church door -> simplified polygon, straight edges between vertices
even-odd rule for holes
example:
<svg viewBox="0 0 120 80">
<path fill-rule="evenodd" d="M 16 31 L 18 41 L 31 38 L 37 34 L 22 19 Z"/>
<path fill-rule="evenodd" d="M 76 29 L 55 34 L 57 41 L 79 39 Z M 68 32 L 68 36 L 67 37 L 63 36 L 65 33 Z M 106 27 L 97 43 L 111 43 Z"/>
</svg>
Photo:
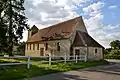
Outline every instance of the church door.
<svg viewBox="0 0 120 80">
<path fill-rule="evenodd" d="M 40 48 L 40 56 L 44 56 L 44 48 Z"/>
</svg>

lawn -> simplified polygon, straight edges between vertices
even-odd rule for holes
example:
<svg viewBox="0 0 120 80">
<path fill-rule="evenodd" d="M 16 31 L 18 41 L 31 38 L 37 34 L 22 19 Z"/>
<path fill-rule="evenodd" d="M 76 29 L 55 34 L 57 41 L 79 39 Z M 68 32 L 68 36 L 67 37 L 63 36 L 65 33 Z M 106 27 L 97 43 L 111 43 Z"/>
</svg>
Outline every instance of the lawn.
<svg viewBox="0 0 120 80">
<path fill-rule="evenodd" d="M 73 70 L 86 68 L 100 65 L 107 64 L 108 62 L 103 60 L 99 61 L 82 62 L 74 63 L 76 62 L 67 62 L 66 64 L 63 62 L 59 63 L 55 63 L 55 62 L 51 64 L 53 65 L 49 66 L 48 63 L 42 63 L 39 61 L 33 61 L 35 60 L 31 61 L 32 62 L 30 70 L 28 70 L 26 69 L 26 65 L 9 66 L 5 66 L 4 69 L 6 69 L 2 71 L 5 73 L 0 74 L 0 80 L 19 80 L 23 78 L 29 78 L 35 76 L 39 76 L 48 74 L 58 72 L 63 72 Z M 10 60 L 6 59 L 0 59 L 0 63 L 7 62 L 15 62 L 21 61 L 23 60 L 18 60 L 8 59 Z"/>
</svg>

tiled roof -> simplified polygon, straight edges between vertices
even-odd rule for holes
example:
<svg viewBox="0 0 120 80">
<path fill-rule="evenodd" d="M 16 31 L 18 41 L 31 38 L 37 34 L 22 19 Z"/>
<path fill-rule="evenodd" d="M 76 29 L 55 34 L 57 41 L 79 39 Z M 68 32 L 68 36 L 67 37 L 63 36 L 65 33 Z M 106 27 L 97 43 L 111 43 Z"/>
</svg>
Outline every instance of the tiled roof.
<svg viewBox="0 0 120 80">
<path fill-rule="evenodd" d="M 87 33 L 80 31 L 76 31 L 76 34 L 75 39 L 72 46 L 84 46 L 97 47 L 102 47 L 105 48 L 96 41 Z"/>
<path fill-rule="evenodd" d="M 73 46 L 85 46 L 85 44 L 82 37 L 77 30 L 76 33 L 73 43 L 72 47 Z"/>
<path fill-rule="evenodd" d="M 40 30 L 29 39 L 28 40 L 27 42 L 34 42 L 39 41 L 50 40 L 61 39 L 65 38 L 69 38 L 75 27 L 78 22 L 83 22 L 81 15 L 80 17 L 75 18 L 67 21 L 61 22 L 63 23 L 59 23 L 55 25 L 53 25 L 51 26 Z"/>
</svg>

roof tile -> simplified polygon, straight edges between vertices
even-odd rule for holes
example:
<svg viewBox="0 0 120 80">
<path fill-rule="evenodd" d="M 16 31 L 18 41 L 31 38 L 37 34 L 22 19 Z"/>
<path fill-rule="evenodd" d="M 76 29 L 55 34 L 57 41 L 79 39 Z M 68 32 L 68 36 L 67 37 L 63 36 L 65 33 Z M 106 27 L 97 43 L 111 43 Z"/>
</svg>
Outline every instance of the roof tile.
<svg viewBox="0 0 120 80">
<path fill-rule="evenodd" d="M 63 38 L 68 38 L 72 32 L 73 32 L 76 25 L 79 21 L 82 21 L 82 17 L 81 16 L 70 20 L 59 23 L 55 25 L 53 25 L 49 27 L 41 29 L 29 39 L 28 40 L 27 42 L 34 42 L 38 41 L 47 40 L 52 37 L 54 38 L 52 39 L 56 39 L 60 38 L 58 39 Z M 55 36 L 55 34 L 59 35 L 59 37 L 57 36 Z M 60 36 L 61 34 L 61 38 Z"/>
</svg>

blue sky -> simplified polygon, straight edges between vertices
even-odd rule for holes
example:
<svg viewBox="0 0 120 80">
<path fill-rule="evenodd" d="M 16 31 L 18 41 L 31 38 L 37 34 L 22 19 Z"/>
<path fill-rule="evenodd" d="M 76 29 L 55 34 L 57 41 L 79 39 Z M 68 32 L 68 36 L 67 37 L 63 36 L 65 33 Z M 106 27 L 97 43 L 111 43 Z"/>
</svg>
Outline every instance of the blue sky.
<svg viewBox="0 0 120 80">
<path fill-rule="evenodd" d="M 80 16 L 80 15 L 83 16 L 84 21 L 88 31 L 91 36 L 101 44 L 105 47 L 110 47 L 109 45 L 110 41 L 118 39 L 119 41 L 120 39 L 120 0 L 27 0 L 25 1 L 25 5 L 26 11 L 25 11 L 27 18 L 28 16 L 28 22 L 30 26 L 30 27 L 35 24 L 39 29 L 44 28 L 50 25 L 56 24 L 62 21 L 68 20 L 75 17 Z M 27 32 L 24 33 L 24 39 L 22 40 L 26 41 L 27 39 Z"/>
<path fill-rule="evenodd" d="M 106 5 L 105 6 L 102 10 L 103 10 L 104 17 L 103 22 L 105 24 L 114 24 L 112 25 L 120 24 L 120 19 L 119 21 L 120 17 L 120 0 L 108 0 L 110 1 L 105 1 Z M 109 9 L 110 6 L 116 6 L 116 7 Z"/>
<path fill-rule="evenodd" d="M 100 1 L 105 3 L 104 7 L 100 10 L 102 10 L 102 13 L 104 16 L 102 23 L 106 24 L 104 25 L 112 24 L 113 25 L 120 24 L 120 0 L 108 0 L 110 1 L 106 0 L 100 0 Z M 77 6 L 78 8 L 79 9 L 75 10 L 78 14 L 85 13 L 82 11 L 82 7 L 83 9 L 84 7 L 94 3 L 98 2 L 98 0 L 94 0 L 88 3 L 84 4 L 84 6 L 80 7 L 81 6 Z M 116 6 L 113 8 L 108 8 L 111 6 Z M 89 16 L 85 16 L 83 17 L 87 17 Z"/>
</svg>

